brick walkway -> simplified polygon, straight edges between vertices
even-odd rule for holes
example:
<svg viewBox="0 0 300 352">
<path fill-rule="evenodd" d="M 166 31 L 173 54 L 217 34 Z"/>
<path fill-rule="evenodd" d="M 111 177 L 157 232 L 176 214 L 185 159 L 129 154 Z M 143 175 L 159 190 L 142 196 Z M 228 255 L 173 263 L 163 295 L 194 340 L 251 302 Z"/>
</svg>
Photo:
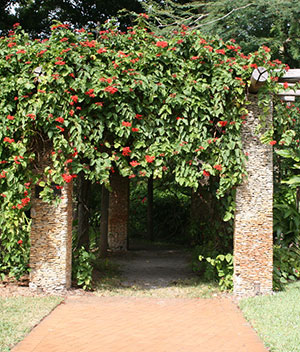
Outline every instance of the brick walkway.
<svg viewBox="0 0 300 352">
<path fill-rule="evenodd" d="M 235 305 L 229 299 L 166 299 L 111 297 L 70 297 L 37 326 L 25 339 L 11 351 L 16 352 L 174 352 L 263 352 L 267 351 L 257 336 L 244 319 Z"/>
</svg>

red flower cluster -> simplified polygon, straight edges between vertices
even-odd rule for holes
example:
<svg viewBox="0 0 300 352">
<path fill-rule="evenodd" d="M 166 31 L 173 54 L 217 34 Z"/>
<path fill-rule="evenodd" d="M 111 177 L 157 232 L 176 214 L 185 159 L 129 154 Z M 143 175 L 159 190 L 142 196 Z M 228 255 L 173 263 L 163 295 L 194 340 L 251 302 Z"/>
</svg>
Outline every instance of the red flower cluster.
<svg viewBox="0 0 300 352">
<path fill-rule="evenodd" d="M 149 19 L 149 16 L 148 15 L 144 13 L 141 13 L 138 15 L 147 19 Z"/>
<path fill-rule="evenodd" d="M 0 173 L 0 179 L 7 177 L 6 176 L 6 171 L 2 171 L 4 172 Z"/>
<path fill-rule="evenodd" d="M 125 156 L 129 156 L 131 152 L 130 147 L 124 147 L 122 150 L 122 155 Z"/>
<path fill-rule="evenodd" d="M 133 168 L 134 167 L 140 165 L 140 163 L 136 161 L 131 161 L 130 164 Z"/>
<path fill-rule="evenodd" d="M 56 65 L 65 65 L 65 61 L 58 60 L 60 61 L 56 61 L 55 64 Z"/>
<path fill-rule="evenodd" d="M 132 128 L 132 132 L 138 132 L 139 130 L 139 128 Z"/>
<path fill-rule="evenodd" d="M 100 54 L 107 52 L 106 48 L 101 48 L 97 50 L 97 53 Z"/>
<path fill-rule="evenodd" d="M 106 92 L 108 92 L 112 94 L 116 93 L 118 90 L 116 87 L 111 86 L 107 86 L 104 90 Z"/>
<path fill-rule="evenodd" d="M 64 123 L 64 118 L 60 117 L 59 117 L 54 120 L 60 123 Z"/>
<path fill-rule="evenodd" d="M 35 120 L 36 115 L 34 114 L 27 114 L 26 116 L 31 118 L 31 119 Z"/>
<path fill-rule="evenodd" d="M 8 137 L 4 137 L 4 141 L 3 139 L 4 142 L 13 143 L 14 141 L 15 140 Z"/>
<path fill-rule="evenodd" d="M 95 89 L 89 89 L 86 93 L 85 91 L 85 95 L 87 95 L 93 98 L 95 97 L 94 90 Z"/>
<path fill-rule="evenodd" d="M 136 119 L 141 120 L 143 115 L 137 114 L 135 116 Z"/>
<path fill-rule="evenodd" d="M 222 165 L 218 164 L 216 165 L 215 165 L 212 167 L 219 171 L 222 171 Z"/>
<path fill-rule="evenodd" d="M 72 97 L 71 95 L 71 99 L 74 103 L 78 103 L 78 96 L 77 95 L 73 95 Z"/>
<path fill-rule="evenodd" d="M 268 143 L 273 146 L 274 145 L 277 143 L 275 140 L 273 140 Z"/>
<path fill-rule="evenodd" d="M 165 41 L 158 41 L 157 43 L 156 41 L 156 46 L 159 47 L 160 47 L 164 48 L 168 46 L 168 43 Z"/>
<path fill-rule="evenodd" d="M 155 159 L 155 156 L 146 155 L 145 158 L 148 163 L 152 163 Z"/>
<path fill-rule="evenodd" d="M 57 128 L 62 132 L 64 132 L 64 128 L 63 128 L 60 126 L 56 126 L 56 128 Z"/>
<path fill-rule="evenodd" d="M 14 116 L 8 115 L 7 118 L 9 120 L 14 120 Z"/>
<path fill-rule="evenodd" d="M 130 122 L 122 121 L 122 126 L 129 127 L 133 126 L 132 125 L 132 123 Z"/>
<path fill-rule="evenodd" d="M 14 160 L 16 164 L 22 164 L 17 160 L 20 159 L 24 159 L 24 157 L 22 156 L 16 156 L 15 155 Z"/>
<path fill-rule="evenodd" d="M 17 207 L 18 209 L 22 209 L 24 207 L 29 203 L 31 199 L 28 197 L 24 197 L 26 198 L 21 199 L 21 204 L 18 204 Z"/>
<path fill-rule="evenodd" d="M 77 177 L 77 175 L 62 174 L 62 177 L 66 183 L 72 182 L 71 181 L 72 179 Z"/>
<path fill-rule="evenodd" d="M 210 175 L 210 173 L 208 171 L 204 170 L 203 169 L 203 174 L 204 176 L 209 177 Z"/>
<path fill-rule="evenodd" d="M 219 121 L 218 123 L 221 127 L 225 127 L 226 126 L 228 122 L 226 121 Z"/>
</svg>

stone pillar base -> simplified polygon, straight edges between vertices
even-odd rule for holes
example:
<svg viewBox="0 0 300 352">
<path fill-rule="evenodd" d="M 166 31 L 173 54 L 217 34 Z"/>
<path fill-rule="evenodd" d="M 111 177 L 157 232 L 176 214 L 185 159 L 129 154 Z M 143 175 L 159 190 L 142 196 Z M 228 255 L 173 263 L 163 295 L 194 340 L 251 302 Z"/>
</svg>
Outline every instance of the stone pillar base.
<svg viewBox="0 0 300 352">
<path fill-rule="evenodd" d="M 60 291 L 70 288 L 71 284 L 71 269 L 72 247 L 72 184 L 68 183 L 61 191 L 62 198 L 61 203 L 57 205 L 45 203 L 36 195 L 32 200 L 32 205 L 31 212 L 32 222 L 30 239 L 31 243 L 30 258 L 30 282 L 29 286 L 33 289 L 41 289 L 45 291 Z"/>
</svg>

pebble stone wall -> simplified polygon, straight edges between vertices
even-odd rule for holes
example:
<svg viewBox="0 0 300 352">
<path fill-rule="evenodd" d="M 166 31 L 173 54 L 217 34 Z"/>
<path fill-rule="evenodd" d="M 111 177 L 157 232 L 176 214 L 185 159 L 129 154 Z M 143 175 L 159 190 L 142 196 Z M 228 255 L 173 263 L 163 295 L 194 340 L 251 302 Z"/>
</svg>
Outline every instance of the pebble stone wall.
<svg viewBox="0 0 300 352">
<path fill-rule="evenodd" d="M 129 179 L 121 176 L 116 173 L 111 176 L 111 186 L 112 190 L 109 196 L 109 208 L 108 231 L 108 246 L 111 251 L 116 252 L 123 251 L 127 251 L 128 243 L 128 230 L 129 208 Z"/>
<path fill-rule="evenodd" d="M 247 108 L 250 111 L 245 124 L 243 127 L 242 135 L 244 152 L 248 154 L 248 160 L 246 166 L 248 177 L 242 185 L 238 187 L 236 197 L 235 229 L 234 230 L 234 293 L 239 296 L 250 296 L 260 294 L 267 294 L 272 292 L 273 250 L 273 215 L 272 211 L 273 205 L 273 159 L 272 146 L 260 143 L 260 135 L 255 132 L 258 122 L 258 117 L 261 112 L 258 107 L 257 102 L 257 96 L 249 94 L 248 98 L 251 103 Z M 272 113 L 270 112 L 266 123 L 270 126 L 272 122 Z"/>
<path fill-rule="evenodd" d="M 72 249 L 72 181 L 64 186 L 61 193 L 62 200 L 59 205 L 45 203 L 39 198 L 33 196 L 31 212 L 32 221 L 30 241 L 31 241 L 30 260 L 30 281 L 29 286 L 33 289 L 40 289 L 51 292 L 67 289 L 71 286 L 71 271 Z"/>
</svg>

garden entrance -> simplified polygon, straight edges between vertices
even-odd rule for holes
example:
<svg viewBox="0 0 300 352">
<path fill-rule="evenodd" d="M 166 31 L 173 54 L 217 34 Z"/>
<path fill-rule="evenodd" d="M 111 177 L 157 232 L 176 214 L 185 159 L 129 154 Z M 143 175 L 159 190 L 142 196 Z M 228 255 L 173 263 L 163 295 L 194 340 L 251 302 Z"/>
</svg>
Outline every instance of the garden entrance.
<svg viewBox="0 0 300 352">
<path fill-rule="evenodd" d="M 233 41 L 225 43 L 217 38 L 203 38 L 200 32 L 192 32 L 185 28 L 167 38 L 158 38 L 147 30 L 147 17 L 141 15 L 137 26 L 125 33 L 118 31 L 111 21 L 96 36 L 83 30 L 71 30 L 64 23 L 52 26 L 52 35 L 46 40 L 30 40 L 17 23 L 8 37 L 1 38 L 0 80 L 1 88 L 0 103 L 3 125 L 0 149 L 0 160 L 1 230 L 1 257 L 6 271 L 24 271 L 30 234 L 30 287 L 51 290 L 61 290 L 71 286 L 72 225 L 72 179 L 81 177 L 103 185 L 111 191 L 107 206 L 107 219 L 102 223 L 111 251 L 126 250 L 128 225 L 128 189 L 130 180 L 141 178 L 161 179 L 169 171 L 179 185 L 197 191 L 199 184 L 214 184 L 217 197 L 225 197 L 232 189 L 236 189 L 236 199 L 226 217 L 234 220 L 234 290 L 237 296 L 272 292 L 272 205 L 273 183 L 272 148 L 275 133 L 278 141 L 286 136 L 287 126 L 282 116 L 272 124 L 270 92 L 278 93 L 277 79 L 283 75 L 284 63 L 271 60 L 269 49 L 263 46 L 255 54 L 244 55 Z M 265 80 L 265 72 L 270 72 L 270 78 L 257 94 L 248 94 L 248 80 L 255 68 L 250 92 L 254 92 Z M 25 213 L 31 208 L 32 224 Z M 266 66 L 264 72 L 257 69 Z"/>
</svg>

